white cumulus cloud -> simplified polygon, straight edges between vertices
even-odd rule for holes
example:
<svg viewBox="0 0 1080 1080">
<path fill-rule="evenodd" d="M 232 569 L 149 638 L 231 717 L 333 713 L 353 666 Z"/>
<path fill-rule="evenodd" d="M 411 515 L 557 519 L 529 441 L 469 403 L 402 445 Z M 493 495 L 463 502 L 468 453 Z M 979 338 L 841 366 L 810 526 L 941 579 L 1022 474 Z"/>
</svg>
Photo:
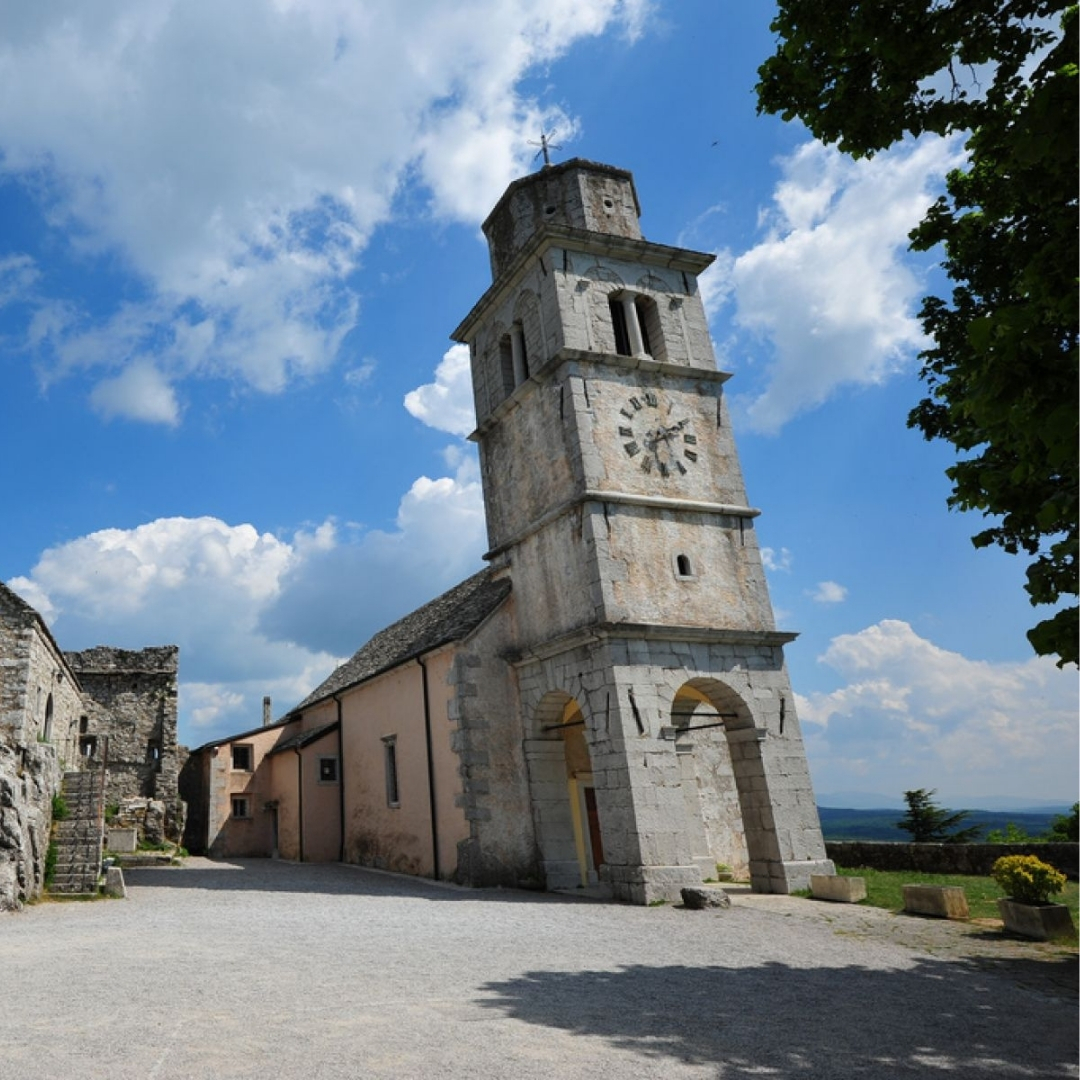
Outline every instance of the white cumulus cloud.
<svg viewBox="0 0 1080 1080">
<path fill-rule="evenodd" d="M 180 412 L 175 392 L 157 368 L 148 363 L 136 362 L 115 377 L 103 379 L 95 386 L 90 396 L 92 406 L 107 419 L 119 417 L 174 426 L 178 423 Z"/>
<path fill-rule="evenodd" d="M 798 706 L 814 768 L 815 784 L 823 790 L 845 790 L 856 775 L 861 787 L 896 796 L 912 788 L 939 788 L 955 799 L 966 795 L 1044 793 L 1046 798 L 1075 799 L 1078 744 L 1076 719 L 1077 683 L 1076 674 L 1059 670 L 1049 658 L 997 663 L 973 659 L 941 647 L 918 635 L 906 621 L 884 620 L 857 633 L 837 636 L 819 660 L 837 673 L 843 683 L 837 689 L 798 697 Z"/>
<path fill-rule="evenodd" d="M 819 582 L 816 587 L 807 593 L 816 603 L 830 604 L 842 603 L 846 598 L 848 591 L 846 587 L 832 581 Z"/>
<path fill-rule="evenodd" d="M 782 162 L 783 177 L 775 189 L 772 206 L 763 213 L 764 240 L 736 257 L 723 253 L 706 290 L 714 305 L 722 299 L 734 302 L 734 325 L 769 346 L 763 386 L 736 399 L 751 429 L 773 433 L 794 416 L 827 400 L 840 386 L 877 384 L 908 364 L 925 342 L 914 314 L 923 285 L 905 254 L 910 229 L 920 220 L 947 171 L 962 160 L 958 141 L 927 137 L 866 160 L 853 161 L 815 141 L 804 144 Z"/>
<path fill-rule="evenodd" d="M 770 547 L 762 547 L 761 556 L 765 569 L 775 572 L 790 572 L 793 559 L 792 553 L 784 546 L 778 552 Z"/>
<path fill-rule="evenodd" d="M 409 413 L 430 427 L 460 436 L 467 436 L 475 428 L 475 415 L 471 376 L 469 350 L 466 345 L 456 344 L 449 348 L 435 371 L 435 381 L 412 390 L 405 396 L 404 404 Z"/>
<path fill-rule="evenodd" d="M 272 636 L 288 636 L 314 649 L 351 653 L 369 636 L 481 568 L 486 537 L 484 511 L 475 452 L 461 452 L 454 477 L 418 478 L 400 501 L 394 530 L 373 529 L 306 553 L 283 580 L 282 592 L 261 616 L 261 627 Z"/>
<path fill-rule="evenodd" d="M 92 291 L 59 301 L 26 260 L 0 268 L 0 299 L 37 289 L 25 343 L 35 348 L 48 380 L 80 368 L 106 380 L 94 403 L 105 413 L 174 425 L 180 413 L 163 388 L 192 377 L 223 377 L 270 394 L 327 369 L 360 313 L 349 279 L 374 229 L 390 218 L 400 185 L 420 179 L 437 214 L 478 222 L 508 182 L 527 168 L 536 132 L 555 123 L 568 138 L 574 120 L 519 93 L 520 80 L 586 38 L 615 30 L 631 39 L 642 31 L 650 10 L 648 0 L 428 0 L 367 5 L 350 0 L 207 2 L 203 0 L 120 0 L 100 6 L 59 0 L 49 4 L 7 5 L 0 55 L 0 177 L 26 186 L 55 235 L 50 240 L 86 267 L 118 265 L 137 276 L 139 287 L 110 309 Z M 123 374 L 152 362 L 161 379 L 156 395 Z"/>
<path fill-rule="evenodd" d="M 261 697 L 271 695 L 277 716 L 304 697 L 344 658 L 385 625 L 479 569 L 484 546 L 484 519 L 475 454 L 460 454 L 454 477 L 419 478 L 401 500 L 394 530 L 345 531 L 328 521 L 283 539 L 246 524 L 232 525 L 212 517 L 158 519 L 131 529 L 106 529 L 48 548 L 29 573 L 8 583 L 46 618 L 62 648 L 75 650 L 103 643 L 127 648 L 176 643 L 180 648 L 181 740 L 193 744 L 261 723 Z"/>
</svg>

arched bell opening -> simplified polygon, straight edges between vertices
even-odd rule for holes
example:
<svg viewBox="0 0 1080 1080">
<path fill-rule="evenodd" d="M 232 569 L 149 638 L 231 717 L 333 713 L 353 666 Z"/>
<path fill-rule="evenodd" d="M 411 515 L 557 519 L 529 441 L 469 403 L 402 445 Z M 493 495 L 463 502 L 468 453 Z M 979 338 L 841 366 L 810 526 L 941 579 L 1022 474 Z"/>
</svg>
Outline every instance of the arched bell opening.
<svg viewBox="0 0 1080 1080">
<path fill-rule="evenodd" d="M 603 840 L 584 715 L 577 700 L 563 692 L 552 691 L 543 698 L 534 715 L 533 736 L 526 745 L 530 792 L 537 840 L 548 889 L 587 887 L 598 882 L 600 869 L 604 863 Z"/>
</svg>

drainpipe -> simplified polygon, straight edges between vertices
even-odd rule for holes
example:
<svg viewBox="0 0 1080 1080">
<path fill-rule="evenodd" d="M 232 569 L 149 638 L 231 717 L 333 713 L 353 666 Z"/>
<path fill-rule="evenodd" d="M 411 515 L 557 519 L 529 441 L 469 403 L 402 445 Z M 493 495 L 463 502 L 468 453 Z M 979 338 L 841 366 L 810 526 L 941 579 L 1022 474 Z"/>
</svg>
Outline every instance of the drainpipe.
<svg viewBox="0 0 1080 1080">
<path fill-rule="evenodd" d="M 293 747 L 294 752 L 297 756 L 298 811 L 299 862 L 304 862 L 304 824 L 303 801 L 303 772 L 302 768 L 303 760 L 301 748 Z"/>
<path fill-rule="evenodd" d="M 433 761 L 432 737 L 427 668 L 422 657 L 416 657 L 420 667 L 422 684 L 427 768 L 433 867 L 433 878 L 439 881 L 440 875 L 437 811 L 435 799 L 435 781 Z"/>
<path fill-rule="evenodd" d="M 336 711 L 338 726 L 339 757 L 338 772 L 339 796 L 339 823 L 340 827 L 339 862 L 345 863 L 345 789 L 344 766 L 343 731 L 343 709 L 342 702 L 339 696 L 335 694 Z"/>
</svg>

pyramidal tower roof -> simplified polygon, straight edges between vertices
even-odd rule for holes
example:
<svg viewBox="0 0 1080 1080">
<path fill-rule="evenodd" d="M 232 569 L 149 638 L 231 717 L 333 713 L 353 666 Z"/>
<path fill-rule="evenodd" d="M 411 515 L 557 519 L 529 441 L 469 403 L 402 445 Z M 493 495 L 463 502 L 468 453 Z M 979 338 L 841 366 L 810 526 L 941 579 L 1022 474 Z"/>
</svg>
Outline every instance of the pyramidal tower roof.
<svg viewBox="0 0 1080 1080">
<path fill-rule="evenodd" d="M 554 224 L 633 239 L 642 239 L 639 221 L 640 208 L 631 172 L 613 166 L 577 158 L 557 165 L 546 165 L 538 171 L 511 183 L 482 226 L 489 245 L 493 278 L 497 278 L 540 228 Z"/>
</svg>

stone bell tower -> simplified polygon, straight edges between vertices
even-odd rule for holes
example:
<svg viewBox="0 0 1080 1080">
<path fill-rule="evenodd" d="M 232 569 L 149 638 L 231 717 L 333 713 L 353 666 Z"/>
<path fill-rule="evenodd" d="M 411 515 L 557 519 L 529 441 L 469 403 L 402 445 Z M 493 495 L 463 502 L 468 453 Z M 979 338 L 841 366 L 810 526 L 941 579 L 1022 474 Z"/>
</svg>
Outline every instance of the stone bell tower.
<svg viewBox="0 0 1080 1080">
<path fill-rule="evenodd" d="M 696 279 L 713 257 L 648 241 L 640 235 L 638 199 L 630 173 L 577 158 L 513 182 L 485 222 L 494 282 L 453 335 L 470 349 L 491 564 L 511 578 L 516 639 L 508 655 L 515 670 L 536 841 L 548 887 L 607 884 L 616 897 L 642 902 L 677 896 L 679 887 L 716 876 L 718 864 L 750 875 L 756 890 L 785 892 L 808 885 L 809 873 L 829 872 L 782 648 L 794 635 L 776 631 L 745 490 L 726 406 Z"/>
</svg>

